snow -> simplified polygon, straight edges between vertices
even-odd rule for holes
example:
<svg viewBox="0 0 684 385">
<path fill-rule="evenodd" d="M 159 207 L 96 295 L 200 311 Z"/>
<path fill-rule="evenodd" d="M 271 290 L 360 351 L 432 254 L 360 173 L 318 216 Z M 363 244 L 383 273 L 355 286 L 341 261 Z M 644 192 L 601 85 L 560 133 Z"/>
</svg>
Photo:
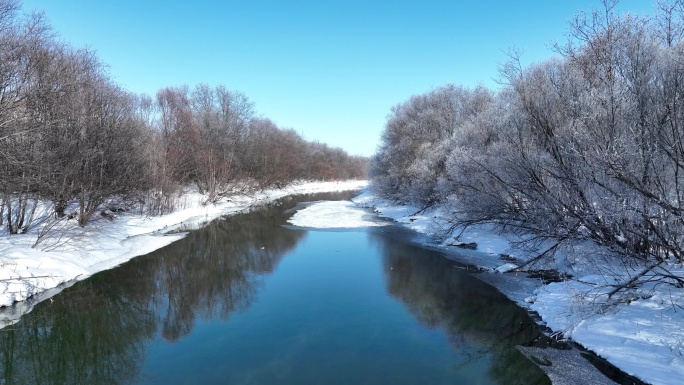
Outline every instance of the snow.
<svg viewBox="0 0 684 385">
<path fill-rule="evenodd" d="M 653 287 L 646 294 L 642 288 L 643 297 L 637 297 L 628 304 L 617 306 L 606 306 L 606 286 L 589 283 L 585 283 L 585 279 L 564 282 L 552 283 L 538 290 L 535 301 L 531 305 L 531 309 L 538 312 L 551 329 L 561 331 L 567 337 L 579 342 L 624 371 L 652 384 L 678 384 L 684 373 L 684 310 L 680 307 L 684 302 L 684 291 L 668 286 Z M 596 277 L 586 277 L 589 282 Z"/>
<path fill-rule="evenodd" d="M 297 212 L 287 221 L 296 226 L 302 227 L 324 229 L 347 228 L 355 228 L 385 226 L 388 222 L 379 220 L 375 216 L 370 216 L 368 212 L 360 208 L 350 201 L 324 201 L 320 202 L 316 202 Z"/>
<path fill-rule="evenodd" d="M 428 236 L 445 250 L 457 250 L 459 260 L 485 268 L 498 274 L 483 275 L 483 279 L 496 285 L 506 294 L 539 314 L 546 325 L 565 338 L 570 338 L 603 357 L 624 371 L 652 384 L 676 384 L 684 376 L 684 290 L 670 285 L 653 283 L 627 293 L 618 304 L 609 303 L 607 295 L 616 272 L 625 272 L 625 266 L 610 265 L 611 259 L 603 257 L 604 251 L 589 244 L 577 245 L 558 253 L 549 266 L 573 275 L 576 279 L 544 285 L 527 280 L 517 287 L 514 283 L 522 279 L 519 273 L 509 272 L 516 266 L 535 255 L 535 250 L 522 251 L 512 247 L 512 242 L 520 241 L 520 236 L 499 233 L 492 226 L 473 226 L 465 230 L 450 228 L 448 211 L 441 207 L 423 210 L 419 207 L 397 205 L 381 199 L 367 191 L 353 200 L 356 205 L 372 208 L 381 215 Z M 120 214 L 112 221 L 102 217 L 82 229 L 76 226 L 66 227 L 33 248 L 37 233 L 0 237 L 0 306 L 14 305 L 0 310 L 0 327 L 16 322 L 22 315 L 30 312 L 34 304 L 57 293 L 77 280 L 82 280 L 100 271 L 115 267 L 135 257 L 155 250 L 183 237 L 183 233 L 168 234 L 172 231 L 197 227 L 215 218 L 244 210 L 288 195 L 360 189 L 367 185 L 366 181 L 297 183 L 282 189 L 267 190 L 250 195 L 229 196 L 214 204 L 204 204 L 206 197 L 195 192 L 184 194 L 183 208 L 171 214 L 157 217 L 144 217 L 131 214 Z M 294 214 L 290 221 L 295 226 L 322 228 L 351 228 L 383 225 L 383 221 L 371 218 L 365 210 L 356 208 L 349 202 L 316 202 Z M 460 243 L 477 243 L 477 250 L 462 249 L 451 246 Z M 673 274 L 684 276 L 684 265 L 667 266 Z M 537 253 L 548 245 L 540 245 Z"/>
<path fill-rule="evenodd" d="M 506 264 L 499 266 L 494 270 L 499 273 L 503 273 L 508 272 L 515 269 L 519 267 L 518 265 L 511 263 L 506 263 Z"/>
<path fill-rule="evenodd" d="M 0 328 L 16 322 L 22 314 L 29 312 L 36 301 L 46 299 L 60 291 L 63 286 L 75 280 L 82 280 L 100 271 L 111 269 L 137 256 L 149 253 L 182 238 L 185 234 L 171 231 L 198 227 L 216 218 L 235 213 L 290 195 L 351 190 L 359 190 L 367 185 L 367 181 L 347 181 L 343 182 L 301 182 L 292 184 L 281 189 L 270 189 L 247 195 L 232 195 L 213 204 L 205 204 L 206 196 L 192 191 L 183 194 L 182 208 L 168 215 L 150 217 L 124 213 L 112 220 L 100 216 L 83 228 L 77 227 L 73 219 L 61 228 L 52 230 L 50 237 L 46 237 L 34 247 L 39 229 L 26 234 L 0 236 L 0 305 L 7 308 L 0 309 Z M 26 302 L 17 306 L 7 307 L 20 301 Z"/>
<path fill-rule="evenodd" d="M 510 243 L 514 240 L 511 236 L 497 233 L 492 226 L 472 226 L 465 230 L 452 230 L 448 220 L 449 214 L 444 208 L 438 207 L 422 211 L 420 207 L 401 205 L 379 198 L 368 189 L 352 200 L 353 202 L 363 207 L 371 208 L 382 217 L 388 218 L 400 223 L 406 227 L 423 234 L 427 235 L 434 240 L 439 242 L 439 246 L 446 247 L 456 244 L 477 243 L 477 251 L 463 249 L 459 249 L 463 262 L 494 270 L 503 264 L 499 258 L 500 254 L 511 254 L 515 253 Z M 483 259 L 483 252 L 495 258 Z"/>
<path fill-rule="evenodd" d="M 589 243 L 573 245 L 567 249 L 560 249 L 546 266 L 535 266 L 535 268 L 552 268 L 571 275 L 576 278 L 562 282 L 530 285 L 530 280 L 509 272 L 519 266 L 511 261 L 523 263 L 548 248 L 550 244 L 540 244 L 536 250 L 522 250 L 512 247 L 512 243 L 524 239 L 519 235 L 501 233 L 491 226 L 472 226 L 467 229 L 451 229 L 448 221 L 449 213 L 442 207 L 434 207 L 423 211 L 418 207 L 399 205 L 379 198 L 367 190 L 353 201 L 361 206 L 372 208 L 380 215 L 394 220 L 429 237 L 451 257 L 499 274 L 485 274 L 480 276 L 486 281 L 496 286 L 519 304 L 537 312 L 544 322 L 556 335 L 571 339 L 598 354 L 625 372 L 654 385 L 678 384 L 684 376 L 684 289 L 665 284 L 654 282 L 612 298 L 607 296 L 617 279 L 623 280 L 638 271 L 639 266 L 624 266 L 608 251 Z M 677 276 L 684 277 L 684 265 L 669 265 L 668 270 Z M 458 249 L 452 245 L 476 242 L 477 250 Z M 515 285 L 512 281 L 520 281 L 521 285 Z"/>
</svg>

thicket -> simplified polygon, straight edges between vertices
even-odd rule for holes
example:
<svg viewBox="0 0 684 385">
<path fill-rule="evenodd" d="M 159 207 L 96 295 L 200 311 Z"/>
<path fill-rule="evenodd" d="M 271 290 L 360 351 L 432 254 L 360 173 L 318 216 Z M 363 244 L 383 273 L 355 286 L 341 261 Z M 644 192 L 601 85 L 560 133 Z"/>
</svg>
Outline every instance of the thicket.
<svg viewBox="0 0 684 385">
<path fill-rule="evenodd" d="M 623 285 L 627 286 L 647 276 L 681 285 L 681 279 L 662 270 L 665 262 L 684 262 L 684 30 L 682 1 L 659 1 L 657 16 L 649 18 L 618 14 L 614 0 L 603 0 L 601 9 L 588 14 L 580 13 L 571 24 L 568 43 L 556 45 L 557 57 L 525 67 L 515 51 L 501 68 L 502 84 L 500 90 L 446 86 L 411 98 L 391 109 L 380 147 L 370 164 L 372 186 L 383 196 L 428 207 L 438 203 L 451 208 L 455 227 L 489 222 L 527 235 L 529 242 L 554 244 L 544 255 L 549 256 L 562 243 L 589 240 L 646 263 L 646 268 Z"/>
<path fill-rule="evenodd" d="M 23 15 L 18 0 L 0 0 L 0 224 L 10 233 L 24 232 L 33 224 L 36 210 L 44 201 L 53 202 L 55 217 L 72 216 L 83 226 L 113 197 L 125 202 L 135 202 L 149 212 L 162 212 L 172 207 L 172 198 L 180 186 L 195 185 L 212 200 L 238 182 L 260 187 L 284 184 L 297 179 L 333 180 L 365 177 L 367 159 L 348 155 L 343 150 L 315 142 L 307 142 L 292 129 L 282 129 L 254 112 L 253 103 L 244 95 L 221 86 L 213 87 L 202 85 L 161 89 L 154 98 L 130 93 L 115 84 L 95 54 L 88 50 L 74 48 L 59 41 L 41 15 Z"/>
</svg>

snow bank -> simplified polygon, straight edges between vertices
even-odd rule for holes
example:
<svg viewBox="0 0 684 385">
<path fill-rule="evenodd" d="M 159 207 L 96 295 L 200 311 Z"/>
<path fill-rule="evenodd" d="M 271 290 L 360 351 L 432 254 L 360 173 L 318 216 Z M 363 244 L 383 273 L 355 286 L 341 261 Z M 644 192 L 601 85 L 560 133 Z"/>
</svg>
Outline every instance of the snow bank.
<svg viewBox="0 0 684 385">
<path fill-rule="evenodd" d="M 371 208 L 381 216 L 396 221 L 413 230 L 426 235 L 439 242 L 440 246 L 446 247 L 457 244 L 477 243 L 477 251 L 464 249 L 459 250 L 464 262 L 493 270 L 506 264 L 498 258 L 502 254 L 514 254 L 511 243 L 515 239 L 511 236 L 499 234 L 493 227 L 488 225 L 472 226 L 464 231 L 451 229 L 448 211 L 440 207 L 434 207 L 428 210 L 424 210 L 416 206 L 398 205 L 392 202 L 379 198 L 367 189 L 352 201 L 361 206 Z"/>
<path fill-rule="evenodd" d="M 370 216 L 367 211 L 361 209 L 353 203 L 348 201 L 323 201 L 314 203 L 301 210 L 298 211 L 287 221 L 296 226 L 303 227 L 324 229 L 345 228 L 358 228 L 365 227 L 384 226 L 389 223 L 379 220 L 374 216 Z"/>
<path fill-rule="evenodd" d="M 549 327 L 559 331 L 606 359 L 624 371 L 652 384 L 678 384 L 684 376 L 684 310 L 684 290 L 664 285 L 641 289 L 630 294 L 629 302 L 618 306 L 606 306 L 606 286 L 597 282 L 597 277 L 583 277 L 582 279 L 549 284 L 537 291 L 535 300 L 531 305 L 531 309 L 538 312 Z"/>
<path fill-rule="evenodd" d="M 548 267 L 579 277 L 570 281 L 539 285 L 523 300 L 517 302 L 537 312 L 548 327 L 566 338 L 570 338 L 603 357 L 625 372 L 654 385 L 677 384 L 684 376 L 684 289 L 656 283 L 628 293 L 621 303 L 607 302 L 607 294 L 615 280 L 618 274 L 629 274 L 616 258 L 604 258 L 605 251 L 590 244 L 580 244 L 559 252 Z M 395 220 L 438 241 L 444 249 L 455 250 L 449 245 L 477 243 L 477 250 L 459 249 L 458 254 L 460 260 L 500 273 L 504 273 L 515 267 L 511 259 L 523 262 L 542 251 L 546 245 L 540 245 L 538 250 L 517 250 L 510 245 L 522 238 L 507 234 L 501 234 L 490 226 L 474 226 L 464 231 L 450 229 L 447 210 L 439 207 L 424 211 L 417 207 L 402 206 L 379 198 L 368 191 L 353 200 L 359 205 L 372 208 L 381 215 Z M 669 266 L 669 270 L 680 277 L 684 276 L 684 266 Z M 498 277 L 487 281 L 498 282 Z M 510 274 L 497 274 L 502 277 Z"/>
<path fill-rule="evenodd" d="M 98 272 L 115 267 L 137 256 L 146 254 L 182 238 L 183 234 L 165 234 L 181 226 L 197 227 L 215 218 L 237 212 L 290 195 L 360 189 L 367 185 L 367 181 L 348 181 L 344 182 L 302 182 L 293 184 L 281 189 L 266 190 L 250 195 L 229 196 L 214 204 L 204 205 L 206 197 L 198 193 L 184 194 L 184 209 L 159 217 L 145 217 L 128 214 L 121 215 L 113 221 L 103 217 L 93 221 L 84 228 L 79 228 L 72 223 L 61 229 L 54 229 L 50 238 L 33 247 L 37 237 L 37 232 L 21 235 L 4 236 L 0 238 L 0 306 L 7 306 L 58 286 L 66 282 L 84 279 Z M 14 309 L 4 309 L 0 317 L 0 327 L 16 321 L 23 312 L 16 305 Z M 30 311 L 31 306 L 27 306 L 25 311 Z"/>
</svg>

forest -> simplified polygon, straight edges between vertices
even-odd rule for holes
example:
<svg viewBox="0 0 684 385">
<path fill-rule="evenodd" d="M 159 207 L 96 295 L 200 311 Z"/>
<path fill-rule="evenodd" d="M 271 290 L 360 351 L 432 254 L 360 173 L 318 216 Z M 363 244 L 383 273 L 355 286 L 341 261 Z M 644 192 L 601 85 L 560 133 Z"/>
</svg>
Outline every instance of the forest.
<svg viewBox="0 0 684 385">
<path fill-rule="evenodd" d="M 73 47 L 61 41 L 41 14 L 23 14 L 19 0 L 0 0 L 0 165 L 0 226 L 11 234 L 26 232 L 34 224 L 36 207 L 47 202 L 54 206 L 54 217 L 76 219 L 82 227 L 109 201 L 123 202 L 117 209 L 131 208 L 149 214 L 159 214 L 172 211 L 175 199 L 183 187 L 194 186 L 207 196 L 208 203 L 217 199 L 230 188 L 258 188 L 283 185 L 294 180 L 327 180 L 365 178 L 368 159 L 349 155 L 341 149 L 305 140 L 295 130 L 282 128 L 255 112 L 254 106 L 247 96 L 222 85 L 213 86 L 205 85 L 169 87 L 159 90 L 155 97 L 134 94 L 117 85 L 94 51 Z"/>
<path fill-rule="evenodd" d="M 538 258 L 551 257 L 560 245 L 589 241 L 614 251 L 617 257 L 646 267 L 623 284 L 623 288 L 667 264 L 684 262 L 684 18 L 683 1 L 658 1 L 654 17 L 640 17 L 616 12 L 616 0 L 603 0 L 595 12 L 579 13 L 570 23 L 567 42 L 554 44 L 554 56 L 541 62 L 523 66 L 523 53 L 511 49 L 506 62 L 500 66 L 500 87 L 496 89 L 447 85 L 413 97 L 392 108 L 378 151 L 370 163 L 371 186 L 383 197 L 427 208 L 439 204 L 448 208 L 454 227 L 486 223 L 507 231 L 525 235 L 525 244 L 546 245 Z M 656 279 L 680 286 L 682 279 L 661 269 Z"/>
</svg>

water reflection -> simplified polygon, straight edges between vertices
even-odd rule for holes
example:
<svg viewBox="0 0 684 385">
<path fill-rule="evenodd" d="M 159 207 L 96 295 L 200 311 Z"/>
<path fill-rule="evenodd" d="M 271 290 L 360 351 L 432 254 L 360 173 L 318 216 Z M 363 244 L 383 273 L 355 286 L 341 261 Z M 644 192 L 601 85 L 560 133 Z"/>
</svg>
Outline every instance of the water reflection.
<svg viewBox="0 0 684 385">
<path fill-rule="evenodd" d="M 507 384 L 549 384 L 549 379 L 535 366 L 530 364 L 514 347 L 545 339 L 537 326 L 524 311 L 493 288 L 465 272 L 463 267 L 434 252 L 393 240 L 386 234 L 376 233 L 371 235 L 371 241 L 382 250 L 383 266 L 389 293 L 402 301 L 414 317 L 427 327 L 444 329 L 460 361 L 455 364 L 459 367 L 465 367 L 484 360 L 483 365 L 489 365 L 491 378 Z"/>
<path fill-rule="evenodd" d="M 214 222 L 202 230 L 192 232 L 183 240 L 143 257 L 135 259 L 119 268 L 101 273 L 77 284 L 51 299 L 40 304 L 17 324 L 0 331 L 0 376 L 3 385 L 16 384 L 112 384 L 129 383 L 138 376 L 145 354 L 146 342 L 159 334 L 168 341 L 174 341 L 190 333 L 198 319 L 219 317 L 226 320 L 232 312 L 246 309 L 255 298 L 263 274 L 272 272 L 282 257 L 296 246 L 307 232 L 281 228 L 286 218 L 282 210 L 312 197 L 303 197 L 283 199 L 272 207 L 234 216 L 230 220 Z M 324 195 L 317 199 L 346 198 L 350 194 Z"/>
<path fill-rule="evenodd" d="M 280 226 L 284 219 L 280 206 L 269 209 L 241 215 L 226 221 L 215 222 L 203 231 L 192 232 L 184 242 L 179 242 L 177 247 L 165 249 L 157 255 L 160 267 L 152 267 L 157 291 L 162 294 L 158 297 L 155 313 L 160 315 L 161 333 L 165 339 L 172 341 L 188 334 L 197 318 L 219 318 L 225 321 L 233 311 L 246 309 L 255 298 L 262 275 L 273 271 L 282 256 L 294 248 L 306 233 L 302 231 L 287 231 Z M 242 217 L 250 218 L 244 221 Z"/>
<path fill-rule="evenodd" d="M 448 345 L 441 339 L 448 368 L 436 364 L 419 370 L 435 371 L 436 382 L 451 383 L 465 371 L 473 372 L 472 378 L 482 378 L 482 371 L 489 373 L 480 383 L 521 384 L 548 384 L 545 375 L 511 347 L 528 343 L 538 336 L 538 332 L 525 313 L 492 288 L 454 268 L 454 263 L 428 250 L 419 248 L 380 233 L 312 233 L 285 228 L 286 209 L 310 199 L 346 199 L 352 194 L 318 195 L 314 197 L 288 198 L 271 207 L 210 224 L 203 230 L 191 232 L 184 240 L 79 283 L 41 304 L 14 326 L 0 331 L 0 384 L 123 384 L 152 382 L 150 368 L 143 365 L 155 354 L 154 343 L 164 339 L 164 345 L 183 346 L 204 320 L 245 321 L 248 309 L 263 308 L 269 294 L 264 285 L 284 257 L 310 234 L 306 248 L 315 244 L 324 246 L 289 257 L 278 271 L 297 271 L 298 277 L 278 280 L 280 284 L 296 281 L 299 288 L 276 299 L 292 298 L 278 328 L 262 334 L 260 344 L 234 340 L 227 341 L 240 356 L 229 355 L 225 346 L 216 345 L 223 356 L 212 358 L 233 372 L 230 378 L 265 379 L 302 384 L 301 380 L 315 378 L 325 383 L 346 383 L 339 370 L 359 382 L 373 383 L 382 382 L 378 375 L 394 375 L 395 383 L 411 381 L 403 373 L 415 371 L 405 363 L 421 354 L 401 333 L 418 320 L 424 327 L 445 330 L 456 359 L 451 358 Z M 262 365 L 269 354 L 279 370 L 270 370 Z M 288 332 L 304 330 L 294 338 L 300 345 L 291 344 Z M 261 352 L 259 346 L 281 347 L 285 350 Z M 356 247 L 368 238 L 374 247 Z M 345 346 L 346 355 L 330 346 Z M 354 248 L 337 245 L 342 238 Z M 182 369 L 188 372 L 205 369 L 191 367 Z M 248 359 L 252 356 L 261 358 L 254 363 Z M 387 297 L 387 292 L 404 305 Z M 321 279 L 329 286 L 323 291 Z M 290 329 L 287 321 L 298 326 Z"/>
<path fill-rule="evenodd" d="M 135 369 L 145 353 L 141 340 L 152 335 L 155 329 L 154 324 L 148 316 L 149 311 L 144 304 L 129 301 L 126 297 L 113 297 L 109 294 L 118 290 L 115 284 L 95 285 L 89 282 L 70 292 L 69 296 L 58 297 L 49 306 L 49 313 L 36 308 L 36 314 L 10 328 L 0 332 L 0 350 L 2 366 L 2 376 L 5 384 L 71 384 L 104 383 L 123 383 L 137 375 Z"/>
</svg>

